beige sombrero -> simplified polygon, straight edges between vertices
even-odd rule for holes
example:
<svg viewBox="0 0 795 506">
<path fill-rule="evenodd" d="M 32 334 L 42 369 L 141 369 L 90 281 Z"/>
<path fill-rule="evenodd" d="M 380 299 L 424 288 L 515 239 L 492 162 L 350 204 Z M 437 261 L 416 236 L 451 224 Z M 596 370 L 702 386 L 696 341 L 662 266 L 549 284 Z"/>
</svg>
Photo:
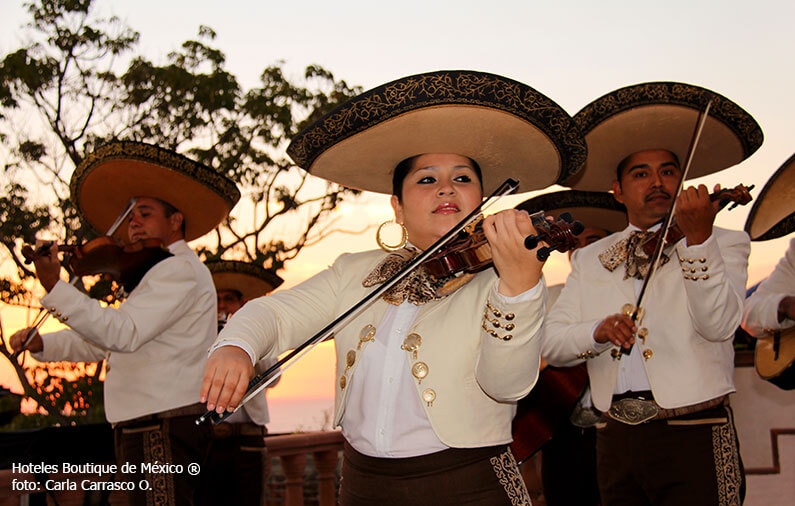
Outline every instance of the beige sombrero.
<svg viewBox="0 0 795 506">
<path fill-rule="evenodd" d="M 575 189 L 598 191 L 608 191 L 616 177 L 616 170 L 620 161 L 639 150 L 664 149 L 675 153 L 684 167 L 700 114 L 711 99 L 712 105 L 693 158 L 688 180 L 716 172 L 738 164 L 756 151 L 763 142 L 763 133 L 753 117 L 732 101 L 710 90 L 689 84 L 670 82 L 652 82 L 625 87 L 603 96 L 587 105 L 573 117 L 585 136 L 588 146 L 588 157 L 584 169 L 566 178 L 561 184 Z"/>
<path fill-rule="evenodd" d="M 473 158 L 482 168 L 484 192 L 490 193 L 507 178 L 519 179 L 521 192 L 544 188 L 572 175 L 581 167 L 587 152 L 584 140 L 570 116 L 555 102 L 527 85 L 501 76 L 481 72 L 458 70 L 433 72 L 405 77 L 380 86 L 351 99 L 306 128 L 293 139 L 287 151 L 297 165 L 315 175 L 351 188 L 389 194 L 393 169 L 401 161 L 412 156 L 429 153 L 453 153 Z"/>
<path fill-rule="evenodd" d="M 104 145 L 90 154 L 78 165 L 72 176 L 70 186 L 72 201 L 79 211 L 98 233 L 104 234 L 118 217 L 130 198 L 143 196 L 161 199 L 178 209 L 185 217 L 187 241 L 195 239 L 214 229 L 228 214 L 240 198 L 240 193 L 234 182 L 216 170 L 171 151 L 152 145 L 130 141 L 119 141 Z M 126 238 L 126 223 L 117 233 Z"/>
<path fill-rule="evenodd" d="M 785 236 L 795 230 L 795 154 L 793 154 L 767 181 L 752 205 L 744 228 L 753 241 L 763 241 Z"/>
<path fill-rule="evenodd" d="M 230 261 L 210 261 L 205 263 L 211 273 L 216 290 L 234 290 L 240 292 L 245 300 L 250 300 L 267 294 L 282 284 L 284 280 L 272 271 L 265 269 L 259 265 L 240 261 Z"/>
<path fill-rule="evenodd" d="M 622 230 L 628 225 L 628 219 L 624 205 L 616 201 L 611 193 L 605 192 L 594 192 L 574 190 L 563 190 L 539 195 L 523 202 L 516 206 L 516 209 L 524 210 L 531 214 L 540 211 L 544 211 L 546 215 L 558 216 L 566 212 L 570 213 L 574 220 L 579 221 L 586 227 L 600 228 L 612 233 Z"/>
</svg>

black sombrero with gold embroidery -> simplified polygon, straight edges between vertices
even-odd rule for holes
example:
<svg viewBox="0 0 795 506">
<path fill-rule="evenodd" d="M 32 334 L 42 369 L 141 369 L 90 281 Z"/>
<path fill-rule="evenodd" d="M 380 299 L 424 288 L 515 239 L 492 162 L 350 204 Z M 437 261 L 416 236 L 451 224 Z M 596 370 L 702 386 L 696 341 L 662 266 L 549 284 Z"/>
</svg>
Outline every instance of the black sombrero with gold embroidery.
<svg viewBox="0 0 795 506">
<path fill-rule="evenodd" d="M 587 150 L 583 137 L 569 115 L 552 100 L 525 84 L 497 75 L 473 71 L 457 70 L 432 72 L 402 78 L 380 86 L 351 99 L 306 128 L 293 139 L 287 151 L 297 165 L 315 175 L 351 188 L 390 194 L 392 171 L 399 162 L 411 156 L 430 153 L 452 153 L 466 156 L 478 162 L 482 170 L 484 191 L 488 194 L 507 178 L 519 179 L 521 192 L 544 188 L 572 175 L 582 166 Z"/>
<path fill-rule="evenodd" d="M 588 156 L 584 169 L 562 181 L 562 185 L 581 190 L 608 191 L 616 177 L 617 165 L 628 156 L 642 150 L 663 149 L 676 153 L 683 167 L 686 162 L 692 138 L 700 115 L 711 99 L 712 105 L 693 158 L 688 179 L 704 176 L 738 164 L 756 151 L 763 142 L 763 132 L 751 115 L 726 97 L 707 89 L 688 84 L 673 82 L 649 82 L 622 88 L 607 94 L 588 104 L 573 117 L 588 142 Z"/>
<path fill-rule="evenodd" d="M 211 272 L 216 290 L 232 290 L 240 292 L 245 300 L 250 300 L 267 294 L 282 284 L 284 280 L 273 272 L 256 264 L 239 261 L 212 261 L 205 264 Z"/>
<path fill-rule="evenodd" d="M 567 212 L 571 214 L 574 220 L 579 221 L 586 227 L 600 228 L 612 233 L 622 230 L 627 227 L 628 221 L 625 206 L 615 200 L 612 194 L 607 192 L 595 192 L 575 190 L 563 190 L 539 195 L 523 202 L 516 206 L 516 209 L 524 210 L 531 214 L 540 211 L 544 211 L 546 215 L 558 216 Z"/>
<path fill-rule="evenodd" d="M 187 242 L 207 233 L 220 224 L 240 198 L 240 192 L 233 181 L 216 170 L 171 151 L 153 145 L 131 141 L 118 141 L 101 146 L 85 158 L 74 171 L 70 182 L 71 197 L 75 206 L 96 231 L 104 235 L 132 197 L 147 197 L 156 198 L 167 202 L 179 210 L 185 217 Z M 119 235 L 126 234 L 126 223 L 119 231 Z"/>
<path fill-rule="evenodd" d="M 767 181 L 752 205 L 744 228 L 753 241 L 763 241 L 782 237 L 795 231 L 795 154 L 793 154 Z"/>
</svg>

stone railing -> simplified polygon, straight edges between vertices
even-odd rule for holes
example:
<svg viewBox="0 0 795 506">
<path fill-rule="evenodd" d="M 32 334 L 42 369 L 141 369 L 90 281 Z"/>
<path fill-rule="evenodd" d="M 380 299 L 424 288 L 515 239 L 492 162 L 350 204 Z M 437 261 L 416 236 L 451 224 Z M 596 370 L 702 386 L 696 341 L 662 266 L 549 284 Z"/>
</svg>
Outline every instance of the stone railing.
<svg viewBox="0 0 795 506">
<path fill-rule="evenodd" d="M 340 460 L 339 456 L 343 446 L 343 439 L 340 431 L 323 431 L 282 435 L 272 435 L 265 438 L 269 461 L 273 463 L 273 468 L 265 470 L 269 476 L 264 505 L 302 506 L 306 504 L 316 504 L 320 506 L 334 506 L 336 502 Z M 283 475 L 283 489 L 276 481 Z M 274 494 L 274 489 L 282 489 L 283 493 Z"/>
</svg>

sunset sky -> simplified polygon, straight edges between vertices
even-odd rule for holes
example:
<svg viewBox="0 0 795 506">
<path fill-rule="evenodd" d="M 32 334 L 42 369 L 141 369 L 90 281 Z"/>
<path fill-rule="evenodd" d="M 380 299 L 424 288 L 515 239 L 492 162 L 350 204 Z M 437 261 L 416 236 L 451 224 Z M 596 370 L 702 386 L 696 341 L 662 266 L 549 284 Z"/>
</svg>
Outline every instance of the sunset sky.
<svg viewBox="0 0 795 506">
<path fill-rule="evenodd" d="M 139 49 L 158 64 L 181 42 L 196 35 L 199 25 L 211 26 L 217 33 L 216 45 L 226 53 L 229 68 L 247 88 L 255 85 L 263 68 L 282 59 L 289 74 L 297 78 L 308 64 L 319 64 L 350 85 L 360 85 L 367 89 L 406 75 L 441 69 L 466 69 L 490 72 L 524 82 L 555 100 L 572 115 L 596 98 L 623 86 L 650 81 L 680 81 L 711 89 L 738 103 L 759 122 L 766 138 L 760 149 L 742 164 L 699 181 L 709 185 L 756 184 L 755 196 L 773 172 L 795 152 L 795 70 L 792 65 L 792 24 L 795 19 L 795 2 L 776 0 L 741 1 L 725 0 L 647 2 L 608 0 L 598 1 L 430 1 L 406 0 L 398 3 L 361 1 L 317 1 L 289 2 L 182 0 L 98 0 L 97 7 L 101 13 L 114 14 L 142 34 Z M 323 397 L 333 395 L 331 346 L 323 345 L 287 373 L 271 397 Z M 373 230 L 359 236 L 337 236 L 305 251 L 281 273 L 287 288 L 330 264 L 340 252 L 375 248 Z M 354 228 L 380 223 L 392 215 L 385 196 L 366 194 L 355 204 L 347 204 L 339 210 L 342 221 Z M 0 5 L 0 53 L 4 54 L 23 43 L 21 25 L 28 20 L 20 0 L 4 0 Z M 748 284 L 765 277 L 786 250 L 787 238 L 752 245 Z M 549 285 L 563 281 L 569 270 L 565 255 L 553 255 L 545 270 Z M 724 227 L 742 229 L 749 207 L 719 214 L 717 224 Z M 18 311 L 0 306 L 4 329 L 8 334 L 25 324 Z M 500 207 L 512 207 L 532 194 L 508 198 Z M 3 367 L 0 363 L 0 384 L 4 383 Z"/>
</svg>

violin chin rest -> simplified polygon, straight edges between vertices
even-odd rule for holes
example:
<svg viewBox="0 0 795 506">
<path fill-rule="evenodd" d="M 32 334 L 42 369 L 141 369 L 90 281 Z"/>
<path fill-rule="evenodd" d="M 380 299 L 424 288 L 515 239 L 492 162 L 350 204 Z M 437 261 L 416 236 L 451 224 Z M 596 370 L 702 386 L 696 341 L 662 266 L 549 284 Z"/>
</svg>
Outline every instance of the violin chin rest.
<svg viewBox="0 0 795 506">
<path fill-rule="evenodd" d="M 468 272 L 453 278 L 438 289 L 436 291 L 436 295 L 442 297 L 446 296 L 451 294 L 466 284 L 475 277 L 475 273 Z"/>
</svg>

